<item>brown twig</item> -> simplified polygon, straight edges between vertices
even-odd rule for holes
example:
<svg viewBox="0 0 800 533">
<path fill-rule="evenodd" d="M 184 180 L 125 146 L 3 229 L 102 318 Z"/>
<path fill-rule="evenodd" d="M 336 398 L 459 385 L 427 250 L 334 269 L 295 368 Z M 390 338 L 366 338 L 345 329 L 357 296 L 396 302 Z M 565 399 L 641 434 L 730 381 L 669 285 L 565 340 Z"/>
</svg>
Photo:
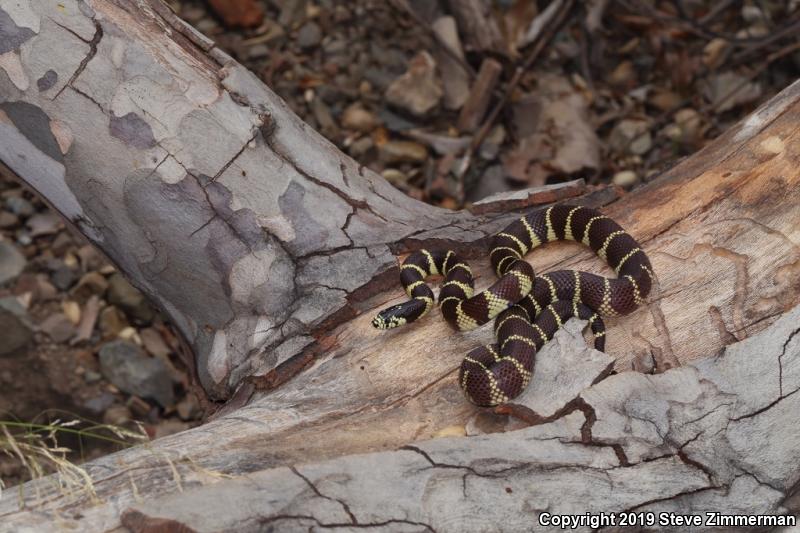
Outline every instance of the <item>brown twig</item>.
<svg viewBox="0 0 800 533">
<path fill-rule="evenodd" d="M 722 1 L 718 1 L 707 14 L 702 17 L 698 20 L 698 23 L 704 26 L 712 22 L 723 12 L 732 6 L 739 3 L 742 0 L 726 0 Z"/>
</svg>

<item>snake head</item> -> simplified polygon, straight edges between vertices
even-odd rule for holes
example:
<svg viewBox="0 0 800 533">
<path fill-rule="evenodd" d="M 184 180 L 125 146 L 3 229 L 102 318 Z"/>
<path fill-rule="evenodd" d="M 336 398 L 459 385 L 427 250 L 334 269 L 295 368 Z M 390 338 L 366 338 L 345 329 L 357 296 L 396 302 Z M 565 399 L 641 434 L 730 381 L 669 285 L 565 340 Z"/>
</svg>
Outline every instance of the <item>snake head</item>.
<svg viewBox="0 0 800 533">
<path fill-rule="evenodd" d="M 398 327 L 415 320 L 424 314 L 427 308 L 425 301 L 420 299 L 414 299 L 403 303 L 392 306 L 381 311 L 372 321 L 372 325 L 378 329 L 390 329 Z"/>
</svg>

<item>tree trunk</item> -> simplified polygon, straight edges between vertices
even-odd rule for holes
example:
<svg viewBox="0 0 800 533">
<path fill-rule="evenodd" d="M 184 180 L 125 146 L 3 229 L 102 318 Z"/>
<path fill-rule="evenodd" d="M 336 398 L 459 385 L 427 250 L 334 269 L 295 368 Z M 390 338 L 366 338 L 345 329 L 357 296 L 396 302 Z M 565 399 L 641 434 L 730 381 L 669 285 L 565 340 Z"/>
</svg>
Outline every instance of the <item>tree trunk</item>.
<svg viewBox="0 0 800 533">
<path fill-rule="evenodd" d="M 796 424 L 797 310 L 774 322 L 800 303 L 800 173 L 796 164 L 800 83 L 792 85 L 736 128 L 648 185 L 619 199 L 611 188 L 579 200 L 600 206 L 639 240 L 651 258 L 660 283 L 648 306 L 609 323 L 607 350 L 617 368 L 665 372 L 655 377 L 628 372 L 606 378 L 612 364 L 593 352 L 553 371 L 571 392 L 549 402 L 529 395 L 499 414 L 474 408 L 463 397 L 454 379 L 463 353 L 492 337 L 489 328 L 455 335 L 435 313 L 410 328 L 379 334 L 368 325 L 376 309 L 403 299 L 396 285 L 396 253 L 421 245 L 452 246 L 475 257 L 491 234 L 516 215 L 451 213 L 410 200 L 311 131 L 254 77 L 154 0 L 7 4 L 0 0 L 0 42 L 9 48 L 0 58 L 0 158 L 108 255 L 168 315 L 193 352 L 197 376 L 210 397 L 233 400 L 207 425 L 86 464 L 101 504 L 82 494 L 63 494 L 46 481 L 31 483 L 0 501 L 0 527 L 41 526 L 56 518 L 82 531 L 118 528 L 123 510 L 128 527 L 145 527 L 150 517 L 168 517 L 201 531 L 206 518 L 223 529 L 277 526 L 281 529 L 379 524 L 392 529 L 489 529 L 523 512 L 528 528 L 539 511 L 703 510 L 709 507 L 776 513 L 793 510 L 800 439 Z M 561 268 L 601 271 L 600 261 L 581 247 L 552 245 L 530 256 L 537 271 Z M 581 340 L 564 332 L 542 352 L 537 368 L 558 353 L 583 354 Z M 474 269 L 484 287 L 492 278 L 485 258 Z M 464 433 L 488 436 L 412 442 Z M 587 357 L 599 368 L 576 372 Z M 531 395 L 548 385 L 533 381 Z"/>
</svg>

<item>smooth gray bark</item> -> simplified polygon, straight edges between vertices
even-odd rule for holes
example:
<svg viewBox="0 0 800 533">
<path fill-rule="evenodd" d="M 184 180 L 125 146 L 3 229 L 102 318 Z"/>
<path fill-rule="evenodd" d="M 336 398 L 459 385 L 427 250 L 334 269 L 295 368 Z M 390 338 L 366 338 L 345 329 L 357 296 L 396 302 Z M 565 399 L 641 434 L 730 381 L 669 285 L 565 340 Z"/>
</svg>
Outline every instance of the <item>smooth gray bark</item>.
<svg viewBox="0 0 800 533">
<path fill-rule="evenodd" d="M 48 201 L 115 262 L 117 266 L 167 314 L 195 354 L 198 378 L 211 397 L 226 399 L 245 376 L 268 372 L 309 344 L 316 326 L 352 315 L 355 288 L 369 294 L 369 282 L 396 263 L 389 246 L 435 228 L 463 222 L 460 237 L 469 242 L 486 234 L 468 229 L 482 222 L 464 214 L 453 214 L 410 199 L 342 153 L 308 127 L 258 79 L 177 18 L 161 2 L 109 1 L 20 2 L 1 0 L 0 13 L 0 159 Z"/>
</svg>

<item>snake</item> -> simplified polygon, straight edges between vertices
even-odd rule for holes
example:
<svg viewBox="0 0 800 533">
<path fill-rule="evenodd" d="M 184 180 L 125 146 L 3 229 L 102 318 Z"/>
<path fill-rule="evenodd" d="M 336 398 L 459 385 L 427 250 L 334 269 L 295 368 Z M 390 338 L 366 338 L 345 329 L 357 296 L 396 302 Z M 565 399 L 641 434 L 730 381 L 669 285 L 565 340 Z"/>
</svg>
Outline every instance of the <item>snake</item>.
<svg viewBox="0 0 800 533">
<path fill-rule="evenodd" d="M 434 294 L 426 279 L 437 274 L 444 277 L 439 293 L 439 305 L 446 321 L 459 331 L 468 331 L 495 319 L 496 343 L 476 348 L 463 357 L 457 381 L 469 400 L 479 406 L 494 406 L 508 402 L 523 392 L 532 379 L 536 353 L 570 317 L 587 320 L 594 337 L 594 348 L 604 351 L 606 335 L 603 318 L 629 314 L 647 299 L 655 278 L 649 258 L 636 240 L 615 221 L 592 208 L 560 204 L 532 212 L 514 221 L 491 238 L 489 259 L 498 280 L 484 290 L 475 295 L 473 274 L 468 264 L 452 250 L 442 251 L 423 249 L 411 253 L 400 266 L 400 282 L 411 300 L 383 309 L 371 322 L 377 329 L 390 329 L 414 322 L 427 314 L 434 306 Z M 558 240 L 575 241 L 588 246 L 615 271 L 617 278 L 611 278 L 576 270 L 560 270 L 537 275 L 523 257 L 539 245 Z"/>
</svg>

